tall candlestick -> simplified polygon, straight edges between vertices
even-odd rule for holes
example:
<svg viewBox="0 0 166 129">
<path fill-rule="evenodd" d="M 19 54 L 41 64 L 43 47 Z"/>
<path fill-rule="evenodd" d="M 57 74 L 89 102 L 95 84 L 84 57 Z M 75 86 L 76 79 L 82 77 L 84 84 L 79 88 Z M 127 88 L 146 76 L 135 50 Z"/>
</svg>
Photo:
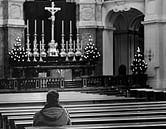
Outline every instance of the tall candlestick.
<svg viewBox="0 0 166 129">
<path fill-rule="evenodd" d="M 73 51 L 75 51 L 75 41 L 73 41 Z"/>
<path fill-rule="evenodd" d="M 64 20 L 62 20 L 62 34 L 64 34 Z"/>
<path fill-rule="evenodd" d="M 81 44 L 80 49 L 82 52 L 83 43 L 82 45 L 82 41 L 81 39 Z"/>
<path fill-rule="evenodd" d="M 66 52 L 68 52 L 68 41 L 66 41 Z"/>
<path fill-rule="evenodd" d="M 40 52 L 41 54 L 42 46 L 41 41 L 39 42 L 40 48 Z"/>
<path fill-rule="evenodd" d="M 42 34 L 44 34 L 44 20 L 42 20 Z"/>
<path fill-rule="evenodd" d="M 79 28 L 77 26 L 77 34 L 79 34 Z"/>
<path fill-rule="evenodd" d="M 27 34 L 29 34 L 29 20 L 27 18 Z"/>
<path fill-rule="evenodd" d="M 35 18 L 35 33 L 36 35 L 37 26 L 37 22 Z"/>
<path fill-rule="evenodd" d="M 72 21 L 70 19 L 70 34 L 72 34 Z"/>
</svg>

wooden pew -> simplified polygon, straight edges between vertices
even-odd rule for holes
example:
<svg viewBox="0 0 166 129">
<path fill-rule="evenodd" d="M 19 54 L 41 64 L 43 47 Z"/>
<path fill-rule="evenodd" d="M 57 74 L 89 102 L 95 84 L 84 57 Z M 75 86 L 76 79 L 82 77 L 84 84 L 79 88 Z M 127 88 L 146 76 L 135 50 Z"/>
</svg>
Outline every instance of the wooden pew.
<svg viewBox="0 0 166 129">
<path fill-rule="evenodd" d="M 141 128 L 150 129 L 164 129 L 166 126 L 165 122 L 147 122 L 145 123 L 141 122 L 143 123 L 137 122 L 139 123 L 128 123 L 114 124 L 110 123 L 112 124 L 98 124 L 88 125 L 90 124 L 84 125 L 74 125 L 66 126 L 50 127 L 43 127 L 45 126 L 37 127 L 25 127 L 25 129 L 56 129 L 54 128 L 59 129 L 132 129 L 130 128 L 135 129 Z"/>
<path fill-rule="evenodd" d="M 139 117 L 141 118 L 143 116 L 148 116 L 152 117 L 161 116 L 166 116 L 166 111 L 164 110 L 162 111 L 150 111 L 146 112 L 148 111 L 138 112 L 139 111 L 131 112 L 115 112 L 117 113 L 113 112 L 114 113 L 110 112 L 106 112 L 92 113 L 73 114 L 69 115 L 71 116 L 71 119 L 80 118 L 92 118 L 92 119 L 96 117 L 98 118 L 107 117 L 111 118 L 112 117 L 116 118 L 123 117 Z M 7 116 L 9 117 L 5 120 L 9 121 L 5 123 L 13 123 L 10 121 L 19 120 L 32 120 L 33 118 L 33 114 L 27 114 L 29 115 L 13 116 Z"/>
<path fill-rule="evenodd" d="M 139 124 L 143 123 L 145 124 L 147 122 L 151 122 L 155 121 L 162 122 L 166 120 L 166 116 L 154 116 L 146 117 L 148 116 L 137 117 L 133 116 L 135 117 L 124 117 L 118 118 L 110 117 L 94 118 L 93 117 L 93 121 L 91 118 L 83 118 L 77 119 L 79 118 L 73 119 L 72 120 L 73 125 L 82 125 L 93 124 L 91 125 L 96 124 L 101 124 L 106 123 L 111 124 L 111 123 L 115 124 L 119 123 L 119 125 L 123 124 L 124 123 L 133 123 L 133 125 L 136 123 L 141 123 Z M 26 126 L 32 126 L 32 121 L 30 120 L 15 120 L 14 123 L 15 126 L 13 127 L 12 125 L 12 129 L 20 129 Z"/>
<path fill-rule="evenodd" d="M 166 101 L 148 101 L 144 102 L 134 102 L 118 103 L 97 103 L 87 104 L 82 102 L 81 104 L 73 104 L 67 105 L 69 104 L 64 104 L 62 105 L 66 108 L 72 108 L 85 107 L 89 108 L 90 107 L 95 107 L 93 106 L 98 107 L 109 106 L 113 108 L 119 108 L 119 107 L 123 108 L 127 107 L 125 108 L 131 107 L 135 108 L 136 107 L 142 107 L 142 106 L 144 107 L 149 106 L 153 107 L 154 106 L 166 106 Z M 28 109 L 28 110 L 31 109 L 40 109 L 45 105 L 41 105 L 35 106 L 37 105 L 30 106 L 20 105 L 22 106 L 15 105 L 17 106 L 9 106 L 11 107 L 7 106 L 8 107 L 4 106 L 0 107 L 0 112 L 13 110 Z"/>
<path fill-rule="evenodd" d="M 94 124 L 97 122 L 98 123 L 104 123 L 102 122 L 109 123 L 110 121 L 111 120 L 107 117 L 112 114 L 111 113 L 118 112 L 124 112 L 143 111 L 147 111 L 148 106 L 152 106 L 150 110 L 158 110 L 159 106 L 158 107 L 154 104 L 159 104 L 162 109 L 165 110 L 165 106 L 166 102 L 150 103 L 142 102 L 132 102 L 136 100 L 133 98 L 116 97 L 114 96 L 110 97 L 103 95 L 97 96 L 99 95 L 95 95 L 79 93 L 72 92 L 72 93 L 61 95 L 65 98 L 61 99 L 62 103 L 65 104 L 72 116 L 74 120 L 79 117 L 80 117 L 79 121 L 75 121 L 76 124 L 87 124 L 87 122 L 90 122 Z M 36 94 L 32 94 L 32 95 L 33 96 L 25 97 L 24 99 L 20 98 L 19 94 L 17 95 L 13 94 L 8 96 L 12 97 L 17 97 L 15 99 L 19 99 L 13 103 L 13 99 L 15 98 L 12 98 L 9 100 L 5 102 L 4 100 L 0 99 L 0 105 L 11 103 L 14 105 L 9 104 L 11 107 L 7 109 L 6 110 L 0 109 L 0 114 L 1 112 L 2 117 L 7 117 L 4 119 L 11 121 L 11 124 L 13 121 L 13 125 L 10 127 L 19 127 L 28 125 L 32 124 L 32 116 L 37 110 L 41 108 L 39 106 L 43 105 L 45 97 L 46 94 L 38 94 L 37 98 L 34 98 Z M 25 108 L 19 109 L 19 107 L 34 107 L 32 106 L 35 102 L 40 103 L 39 105 L 34 108 L 27 109 Z M 88 113 L 92 113 L 94 114 L 90 117 L 94 117 L 93 119 L 88 119 Z M 100 115 L 100 119 L 93 116 L 97 113 L 104 113 L 102 114 L 98 114 L 99 117 Z M 17 109 L 12 108 L 10 108 L 16 104 L 18 105 L 16 105 Z M 105 105 L 105 109 L 102 108 L 104 108 L 104 104 L 102 103 L 107 103 L 107 105 Z M 111 103 L 113 102 L 124 102 L 122 103 Z M 68 103 L 72 103 L 72 105 L 67 106 Z M 119 116 L 117 114 L 113 116 L 115 117 Z M 110 113 L 109 115 L 106 115 L 106 113 Z M 31 95 L 31 94 L 24 94 L 25 95 Z M 98 103 L 98 107 L 94 107 L 97 105 Z M 103 104 L 102 106 L 100 105 L 99 107 L 99 104 Z M 67 96 L 71 95 L 70 98 Z M 90 104 L 92 106 L 87 106 Z M 77 98 L 81 98 L 82 99 L 77 99 Z M 91 109 L 86 109 L 86 108 L 90 108 Z M 75 105 L 79 105 L 78 107 Z M 85 116 L 85 112 L 87 113 Z M 82 114 L 82 116 L 80 115 L 78 114 Z M 21 96 L 23 95 L 22 93 Z M 78 96 L 80 97 L 75 97 Z"/>
<path fill-rule="evenodd" d="M 94 111 L 92 109 L 92 111 L 84 110 L 86 111 L 81 111 L 81 113 L 80 115 L 80 111 L 74 111 L 74 113 L 73 115 L 71 110 L 70 114 L 71 112 L 71 118 L 75 118 L 80 117 L 78 118 L 84 117 L 82 118 L 89 117 L 87 118 L 92 117 L 99 117 L 100 115 L 100 119 L 102 117 L 113 117 L 111 116 L 118 117 L 122 117 L 126 116 L 131 117 L 131 116 L 135 117 L 133 119 L 136 117 L 138 117 L 142 118 L 142 116 L 149 116 L 153 117 L 160 116 L 162 117 L 164 115 L 165 117 L 166 113 L 166 110 L 165 112 L 166 107 L 164 110 L 162 110 L 157 107 L 155 108 L 150 108 L 149 106 L 150 110 L 148 112 L 147 110 L 149 109 L 145 109 L 145 111 L 142 111 L 138 109 L 134 112 L 130 110 L 122 111 L 124 110 L 120 109 L 119 112 L 117 112 L 110 110 L 112 111 L 106 111 L 105 113 L 105 109 L 103 113 L 101 109 L 97 114 L 94 110 L 95 113 L 90 113 Z M 21 120 L 19 119 L 24 120 L 28 120 L 33 118 L 33 114 L 34 112 L 31 114 L 26 114 L 28 115 L 24 114 L 23 116 L 16 116 L 16 113 L 15 116 L 13 112 L 13 114 L 14 116 L 11 115 L 10 117 L 8 114 L 8 120 L 10 121 Z M 27 121 L 22 123 L 26 124 Z M 87 115 L 85 112 L 87 111 Z M 151 110 L 153 109 L 153 111 Z"/>
<path fill-rule="evenodd" d="M 138 89 L 130 89 L 130 96 L 133 97 L 140 98 L 144 97 L 145 98 L 149 101 L 162 101 L 166 100 L 166 91 L 159 89 L 155 89 L 145 88 L 142 88 Z"/>
<path fill-rule="evenodd" d="M 136 105 L 137 103 L 134 103 L 135 105 L 130 105 L 129 106 L 124 104 L 123 106 L 122 105 L 118 107 L 116 104 L 115 106 L 112 105 L 110 107 L 108 105 L 102 105 L 107 107 L 105 107 L 106 109 L 111 109 L 107 111 L 107 110 L 106 111 L 105 110 L 104 111 L 103 110 L 99 110 L 99 109 L 103 109 L 104 107 L 101 106 L 100 104 L 98 104 L 99 107 L 96 108 L 96 107 L 91 107 L 91 110 L 85 110 L 84 112 L 83 107 L 82 107 L 83 105 L 81 105 L 82 106 L 77 109 L 77 108 L 74 108 L 72 107 L 72 108 L 69 108 L 70 113 L 75 113 L 75 111 L 80 114 L 80 113 L 89 112 L 90 114 L 91 112 L 98 113 L 98 112 L 112 112 L 113 113 L 119 112 L 120 113 L 120 112 L 127 112 L 127 111 L 132 111 L 133 112 L 133 111 L 136 111 L 137 112 L 137 109 L 138 111 L 144 111 L 144 110 L 147 111 L 147 110 L 155 110 L 157 112 L 158 111 L 158 113 L 161 113 L 160 111 L 162 109 L 162 110 L 165 110 L 165 103 L 162 102 L 156 102 L 156 104 L 153 102 L 153 103 L 152 102 L 149 103 L 148 102 L 141 102 L 144 103 L 145 105 L 141 105 L 141 103 L 139 102 L 138 105 Z M 20 115 L 33 115 L 37 111 L 36 109 L 27 109 L 25 110 L 25 109 L 24 110 L 19 110 L 16 108 L 17 110 L 14 110 L 13 111 L 8 109 L 8 110 L 3 111 L 1 110 L 1 114 L 2 116 L 17 116 L 18 117 L 18 119 L 21 119 L 19 118 Z M 94 106 L 96 106 L 97 104 L 94 104 Z M 162 114 L 166 112 L 163 111 Z M 74 106 L 74 105 L 71 105 L 69 106 L 70 107 L 70 106 Z M 73 112 L 72 112 L 72 108 L 73 108 Z M 86 104 L 86 106 L 89 106 Z M 93 104 L 91 105 L 90 106 L 92 106 Z M 160 110 L 158 111 L 159 108 Z M 77 105 L 78 107 L 79 105 Z M 148 106 L 150 106 L 149 108 Z M 127 115 L 127 113 L 125 115 Z M 96 110 L 96 109 L 98 109 Z M 79 111 L 79 110 L 81 110 Z M 132 115 L 132 113 L 131 114 Z M 120 105 L 120 104 L 119 105 Z M 145 113 L 146 114 L 146 113 Z M 157 114 L 157 113 L 156 114 Z M 16 117 L 15 118 L 16 118 Z"/>
</svg>

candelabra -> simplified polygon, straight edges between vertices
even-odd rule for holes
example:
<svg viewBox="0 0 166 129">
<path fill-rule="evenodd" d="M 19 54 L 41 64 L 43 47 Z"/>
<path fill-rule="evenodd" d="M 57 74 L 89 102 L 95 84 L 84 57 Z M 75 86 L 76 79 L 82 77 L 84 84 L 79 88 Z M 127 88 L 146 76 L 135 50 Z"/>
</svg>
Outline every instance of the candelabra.
<svg viewBox="0 0 166 129">
<path fill-rule="evenodd" d="M 62 56 L 60 57 L 65 57 L 66 55 L 65 48 L 64 39 L 63 37 L 62 42 L 61 46 L 62 46 L 60 55 Z"/>
<path fill-rule="evenodd" d="M 75 54 L 76 56 L 75 51 L 75 41 L 73 41 L 73 61 L 77 61 L 76 60 Z"/>
<path fill-rule="evenodd" d="M 39 61 L 42 62 L 43 62 L 43 59 L 41 58 L 46 57 L 46 54 L 44 46 L 45 46 L 44 41 L 43 39 L 41 44 L 41 40 L 40 43 L 40 57 Z"/>
<path fill-rule="evenodd" d="M 72 34 L 70 34 L 69 43 L 69 48 L 68 57 L 73 57 L 74 55 L 74 54 L 72 46 Z"/>
<path fill-rule="evenodd" d="M 27 33 L 27 46 L 26 50 L 27 54 L 27 61 L 30 62 L 31 61 L 30 58 L 32 55 L 31 51 L 30 46 L 29 33 Z"/>
<path fill-rule="evenodd" d="M 29 35 L 30 37 L 29 30 L 29 20 L 27 20 L 27 46 L 26 50 L 27 54 L 27 61 L 30 62 L 31 61 L 30 58 L 32 55 L 30 47 L 30 42 Z"/>
<path fill-rule="evenodd" d="M 65 61 L 69 61 L 68 54 L 68 41 L 66 41 L 66 57 Z"/>
<path fill-rule="evenodd" d="M 60 53 L 61 57 L 65 57 L 66 56 L 65 47 L 64 33 L 64 21 L 62 19 L 62 35 L 61 44 L 62 42 L 61 47 L 62 45 L 61 52 Z"/>
<path fill-rule="evenodd" d="M 77 41 L 76 45 L 77 43 L 77 48 L 75 54 L 78 58 L 80 55 L 80 62 L 82 59 L 82 51 L 81 53 L 82 47 L 82 41 L 80 41 L 79 34 L 77 32 Z"/>
<path fill-rule="evenodd" d="M 34 56 L 33 61 L 36 62 L 38 60 L 35 58 L 39 56 L 37 45 L 37 38 L 36 40 L 37 34 L 34 34 L 34 38 L 33 49 L 33 58 Z"/>
<path fill-rule="evenodd" d="M 35 62 L 38 60 L 35 58 L 39 56 L 37 45 L 37 21 L 35 19 L 35 30 L 34 35 L 33 48 L 33 58 L 34 56 L 33 61 Z"/>
<path fill-rule="evenodd" d="M 44 47 L 45 46 L 44 41 L 44 20 L 42 20 L 42 32 L 41 37 L 42 35 L 42 41 L 40 41 L 40 57 L 39 61 L 42 62 L 43 62 L 43 57 L 46 57 L 46 52 L 44 51 L 46 51 Z"/>
</svg>

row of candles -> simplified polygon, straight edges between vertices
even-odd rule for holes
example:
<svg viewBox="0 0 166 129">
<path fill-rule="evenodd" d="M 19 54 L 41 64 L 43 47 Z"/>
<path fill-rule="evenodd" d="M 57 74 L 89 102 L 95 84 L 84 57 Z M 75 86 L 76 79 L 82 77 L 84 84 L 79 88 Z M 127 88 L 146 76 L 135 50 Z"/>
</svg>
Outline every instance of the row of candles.
<svg viewBox="0 0 166 129">
<path fill-rule="evenodd" d="M 58 49 L 58 53 L 54 54 L 56 55 L 52 54 L 53 57 L 57 57 L 60 54 L 62 58 L 63 57 L 66 57 L 66 61 L 68 61 L 68 57 L 73 57 L 73 61 L 75 61 L 75 56 L 81 56 L 82 54 L 82 42 L 78 33 L 77 34 L 77 39 L 76 41 L 72 40 L 72 22 L 70 19 L 70 28 L 69 41 L 65 41 L 64 38 L 65 37 L 64 32 L 64 20 L 62 20 L 62 32 L 61 47 L 61 51 L 59 54 L 59 50 Z M 31 52 L 30 45 L 30 41 L 29 24 L 29 20 L 27 20 L 27 48 L 26 50 L 28 54 L 28 61 L 30 61 L 30 57 L 34 56 L 33 57 L 33 61 L 35 62 L 38 60 L 35 58 L 40 56 L 40 57 L 39 61 L 43 61 L 42 57 L 46 57 L 48 53 L 49 56 L 49 50 L 46 54 L 44 39 L 44 20 L 40 21 L 42 22 L 42 31 L 41 35 L 42 39 L 39 43 L 40 47 L 40 52 L 38 52 L 38 50 L 37 45 L 38 47 L 37 38 L 37 20 L 34 20 L 34 35 L 33 48 L 33 52 Z M 47 48 L 53 50 L 57 48 L 55 48 Z"/>
</svg>

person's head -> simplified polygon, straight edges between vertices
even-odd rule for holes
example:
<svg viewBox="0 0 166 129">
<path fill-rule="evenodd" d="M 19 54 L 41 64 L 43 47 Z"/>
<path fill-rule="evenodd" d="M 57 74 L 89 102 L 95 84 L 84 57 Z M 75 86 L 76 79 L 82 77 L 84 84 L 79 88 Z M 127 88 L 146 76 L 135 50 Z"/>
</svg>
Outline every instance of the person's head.
<svg viewBox="0 0 166 129">
<path fill-rule="evenodd" d="M 48 90 L 47 97 L 47 102 L 49 105 L 53 105 L 59 103 L 59 93 L 55 90 L 50 90 L 49 92 Z"/>
</svg>

